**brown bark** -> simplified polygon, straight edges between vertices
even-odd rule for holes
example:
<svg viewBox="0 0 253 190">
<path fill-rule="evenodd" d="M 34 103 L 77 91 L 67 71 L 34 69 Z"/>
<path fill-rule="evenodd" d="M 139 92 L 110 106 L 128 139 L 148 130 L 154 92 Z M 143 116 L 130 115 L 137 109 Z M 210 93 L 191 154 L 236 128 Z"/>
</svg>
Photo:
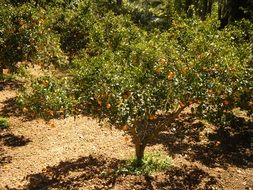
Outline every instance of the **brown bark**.
<svg viewBox="0 0 253 190">
<path fill-rule="evenodd" d="M 144 152 L 146 147 L 148 143 L 152 141 L 158 136 L 159 132 L 160 132 L 166 128 L 167 125 L 168 127 L 168 123 L 171 124 L 178 116 L 184 109 L 186 106 L 179 108 L 167 118 L 163 121 L 161 126 L 157 126 L 156 128 L 152 128 L 149 125 L 149 124 L 143 121 L 144 122 L 136 122 L 134 126 L 130 128 L 130 132 L 135 146 L 135 153 L 137 162 L 137 166 L 141 166 L 143 158 L 144 158 Z M 141 130 L 148 130 L 150 127 L 152 131 L 148 131 L 148 133 L 142 133 Z M 140 127 L 140 131 L 138 133 L 138 127 Z"/>
<path fill-rule="evenodd" d="M 137 164 L 137 166 L 141 166 L 143 158 L 144 158 L 144 154 L 145 148 L 147 144 L 147 143 L 142 141 L 140 137 L 137 131 L 136 132 L 137 127 L 135 125 L 134 127 L 130 129 L 131 137 L 132 135 L 133 142 L 135 146 L 135 152 Z"/>
<path fill-rule="evenodd" d="M 143 158 L 144 158 L 144 153 L 146 145 L 144 143 L 138 142 L 140 143 L 135 143 L 135 150 L 136 156 L 137 166 L 141 166 Z"/>
<path fill-rule="evenodd" d="M 207 13 L 210 14 L 211 14 L 212 10 L 213 0 L 208 0 L 208 7 L 207 5 L 208 9 L 207 7 Z"/>
<path fill-rule="evenodd" d="M 208 7 L 208 0 L 204 0 L 203 3 L 202 9 L 201 12 L 201 19 L 203 20 L 207 19 L 206 18 Z"/>
</svg>

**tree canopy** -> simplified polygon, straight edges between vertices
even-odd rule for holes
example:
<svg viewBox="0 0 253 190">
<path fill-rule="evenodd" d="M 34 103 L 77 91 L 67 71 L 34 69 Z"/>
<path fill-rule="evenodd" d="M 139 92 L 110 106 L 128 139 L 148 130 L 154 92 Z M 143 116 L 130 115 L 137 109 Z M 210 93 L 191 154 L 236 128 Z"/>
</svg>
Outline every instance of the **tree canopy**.
<svg viewBox="0 0 253 190">
<path fill-rule="evenodd" d="M 123 130 L 131 135 L 136 146 L 136 156 L 140 161 L 143 157 L 145 146 L 153 140 L 159 132 L 169 127 L 184 109 L 189 108 L 200 117 L 215 122 L 226 124 L 226 115 L 236 108 L 240 108 L 250 115 L 253 109 L 253 69 L 252 65 L 253 33 L 251 1 L 213 1 L 209 0 L 201 1 L 188 0 L 184 1 L 112 1 L 100 0 L 95 2 L 90 0 L 84 1 L 79 0 L 74 1 L 48 0 L 43 1 L 29 0 L 22 1 L 6 0 L 0 8 L 0 22 L 2 27 L 0 31 L 0 57 L 1 69 L 8 68 L 14 72 L 31 65 L 39 65 L 46 71 L 43 77 L 33 77 L 26 73 L 25 85 L 17 100 L 21 109 L 33 116 L 50 117 L 55 117 L 63 115 L 84 113 L 102 119 L 106 120 L 114 126 Z M 56 74 L 55 70 L 60 70 L 62 74 Z"/>
</svg>

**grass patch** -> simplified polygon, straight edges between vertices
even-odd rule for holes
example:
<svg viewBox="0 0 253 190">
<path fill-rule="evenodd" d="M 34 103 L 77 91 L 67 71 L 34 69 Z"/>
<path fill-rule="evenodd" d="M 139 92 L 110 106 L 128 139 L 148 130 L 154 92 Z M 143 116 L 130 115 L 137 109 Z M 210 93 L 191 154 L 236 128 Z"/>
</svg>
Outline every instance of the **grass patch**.
<svg viewBox="0 0 253 190">
<path fill-rule="evenodd" d="M 162 152 L 150 152 L 145 154 L 142 165 L 140 166 L 137 165 L 137 163 L 136 159 L 131 159 L 126 162 L 126 164 L 117 169 L 116 174 L 121 175 L 130 175 L 128 174 L 137 175 L 141 175 L 141 174 L 145 175 L 149 175 L 157 171 L 162 171 L 166 170 L 171 167 L 172 163 L 172 158 Z"/>
<path fill-rule="evenodd" d="M 9 127 L 9 123 L 8 119 L 0 116 L 0 129 L 8 128 Z"/>
</svg>

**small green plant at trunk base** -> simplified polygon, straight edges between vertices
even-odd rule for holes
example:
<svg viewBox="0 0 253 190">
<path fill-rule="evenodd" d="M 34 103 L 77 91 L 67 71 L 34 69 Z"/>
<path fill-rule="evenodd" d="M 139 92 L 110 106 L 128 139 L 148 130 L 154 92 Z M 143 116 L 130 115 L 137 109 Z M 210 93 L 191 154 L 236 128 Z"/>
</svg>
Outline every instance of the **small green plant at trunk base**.
<svg viewBox="0 0 253 190">
<path fill-rule="evenodd" d="M 128 160 L 126 164 L 118 169 L 117 168 L 116 174 L 125 175 L 131 174 L 136 175 L 142 174 L 145 175 L 149 175 L 157 171 L 162 171 L 166 170 L 170 168 L 172 164 L 172 158 L 162 152 L 147 152 L 144 156 L 140 163 L 138 159 L 135 158 L 133 159 Z"/>
</svg>

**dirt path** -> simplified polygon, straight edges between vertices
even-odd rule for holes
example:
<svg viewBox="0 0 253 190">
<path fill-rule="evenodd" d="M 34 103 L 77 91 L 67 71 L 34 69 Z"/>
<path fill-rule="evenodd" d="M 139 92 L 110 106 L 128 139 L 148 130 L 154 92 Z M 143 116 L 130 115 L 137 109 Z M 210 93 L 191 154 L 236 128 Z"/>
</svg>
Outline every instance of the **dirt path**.
<svg viewBox="0 0 253 190">
<path fill-rule="evenodd" d="M 236 165 L 233 159 L 228 156 L 226 152 L 219 152 L 221 147 L 212 144 L 207 146 L 204 142 L 195 140 L 193 132 L 197 128 L 192 128 L 189 134 L 184 131 L 176 131 L 171 138 L 171 133 L 165 133 L 161 135 L 156 145 L 150 146 L 149 149 L 162 149 L 174 157 L 174 163 L 175 167 L 167 172 L 154 174 L 150 179 L 143 176 L 112 176 L 105 178 L 101 178 L 100 175 L 105 169 L 113 170 L 121 160 L 131 157 L 134 153 L 134 149 L 130 141 L 126 139 L 121 131 L 100 126 L 96 120 L 82 116 L 76 118 L 72 117 L 60 120 L 52 120 L 48 122 L 41 119 L 29 121 L 25 120 L 22 116 L 9 115 L 10 126 L 9 130 L 0 130 L 0 190 L 11 189 L 91 189 L 177 189 L 211 189 L 240 190 L 244 189 L 253 190 L 253 165 Z M 16 96 L 15 90 L 10 87 L 5 87 L 0 93 L 0 113 L 8 106 L 8 101 Z M 246 147 L 242 155 L 237 152 L 231 152 L 236 156 L 244 156 L 247 161 L 250 161 L 252 154 L 252 147 Z M 182 137 L 176 137 L 180 132 Z"/>
</svg>

